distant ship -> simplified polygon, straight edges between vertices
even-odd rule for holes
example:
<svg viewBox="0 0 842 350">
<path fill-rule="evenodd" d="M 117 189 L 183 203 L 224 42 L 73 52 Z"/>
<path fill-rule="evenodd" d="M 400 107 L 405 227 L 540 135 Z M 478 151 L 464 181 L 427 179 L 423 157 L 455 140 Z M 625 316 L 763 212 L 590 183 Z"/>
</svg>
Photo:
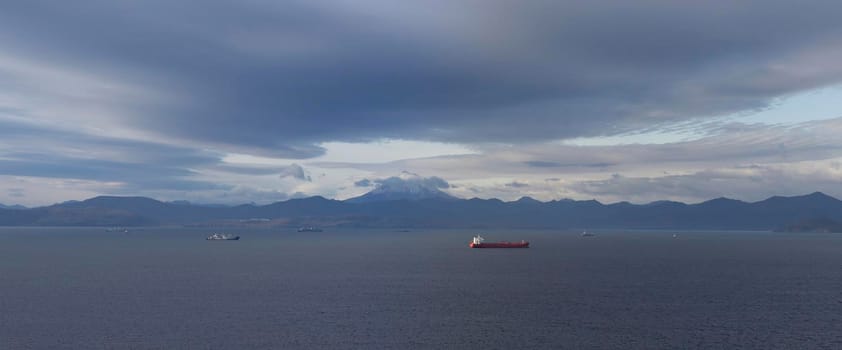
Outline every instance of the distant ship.
<svg viewBox="0 0 842 350">
<path fill-rule="evenodd" d="M 239 240 L 240 236 L 235 235 L 231 234 L 216 233 L 207 237 L 206 240 Z"/>
<path fill-rule="evenodd" d="M 591 237 L 595 236 L 595 234 L 587 232 L 588 231 L 583 231 L 581 235 L 581 237 Z"/>
<path fill-rule="evenodd" d="M 298 228 L 297 232 L 323 232 L 323 230 L 319 228 L 313 227 L 301 227 L 299 228 Z"/>
<path fill-rule="evenodd" d="M 478 234 L 473 239 L 469 246 L 471 248 L 529 248 L 529 242 L 523 240 L 520 242 L 483 242 L 486 240 Z"/>
</svg>

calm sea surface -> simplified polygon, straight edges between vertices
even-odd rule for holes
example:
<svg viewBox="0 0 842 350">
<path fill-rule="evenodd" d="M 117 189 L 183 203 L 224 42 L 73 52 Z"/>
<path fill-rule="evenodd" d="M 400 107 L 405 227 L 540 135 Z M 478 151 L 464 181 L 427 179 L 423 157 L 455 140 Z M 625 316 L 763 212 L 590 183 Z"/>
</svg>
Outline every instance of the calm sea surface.
<svg viewBox="0 0 842 350">
<path fill-rule="evenodd" d="M 288 230 L 239 230 L 242 241 L 204 241 L 210 230 L 175 228 L 146 228 L 124 233 L 105 232 L 102 228 L 0 228 L 0 349 L 348 349 L 590 349 L 699 349 L 842 349 L 842 235 L 745 232 L 677 232 L 610 232 L 594 231 L 598 236 L 583 238 L 573 231 L 485 230 L 488 240 L 530 240 L 531 249 L 470 249 L 466 247 L 474 231 L 452 230 L 397 232 L 390 230 L 332 230 L 320 233 L 299 233 Z"/>
</svg>

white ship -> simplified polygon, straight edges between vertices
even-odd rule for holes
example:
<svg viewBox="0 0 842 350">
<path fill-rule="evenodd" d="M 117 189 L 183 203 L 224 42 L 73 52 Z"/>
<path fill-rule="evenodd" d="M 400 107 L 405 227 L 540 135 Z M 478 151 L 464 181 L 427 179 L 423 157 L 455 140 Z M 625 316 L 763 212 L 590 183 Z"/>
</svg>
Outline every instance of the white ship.
<svg viewBox="0 0 842 350">
<path fill-rule="evenodd" d="M 235 235 L 231 234 L 218 233 L 214 233 L 206 238 L 206 240 L 239 240 L 240 236 Z"/>
</svg>

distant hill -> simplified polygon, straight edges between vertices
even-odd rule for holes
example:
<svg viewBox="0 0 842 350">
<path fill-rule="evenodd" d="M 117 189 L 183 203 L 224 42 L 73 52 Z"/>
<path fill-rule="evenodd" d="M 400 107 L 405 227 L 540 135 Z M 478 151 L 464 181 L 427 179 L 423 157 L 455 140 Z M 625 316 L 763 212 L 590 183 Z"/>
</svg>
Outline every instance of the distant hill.
<svg viewBox="0 0 842 350">
<path fill-rule="evenodd" d="M 0 204 L 0 209 L 28 209 L 24 206 L 20 205 L 5 205 L 1 203 Z"/>
<path fill-rule="evenodd" d="M 595 201 L 558 200 L 543 202 L 526 197 L 510 202 L 493 199 L 459 199 L 449 196 L 435 196 L 383 197 L 376 193 L 346 201 L 333 200 L 320 197 L 300 198 L 261 206 L 250 204 L 226 207 L 212 207 L 181 202 L 163 202 L 143 197 L 124 197 L 102 196 L 80 201 L 72 201 L 45 207 L 26 209 L 0 209 L 0 225 L 103 226 L 176 225 L 245 225 L 258 222 L 262 225 L 427 228 L 535 228 L 558 229 L 584 228 L 645 229 L 695 229 L 774 230 L 801 221 L 819 217 L 842 222 L 842 201 L 818 192 L 809 195 L 790 197 L 772 197 L 763 201 L 751 203 L 724 198 L 720 198 L 696 204 L 662 201 L 639 205 L 625 202 L 606 204 Z"/>
</svg>

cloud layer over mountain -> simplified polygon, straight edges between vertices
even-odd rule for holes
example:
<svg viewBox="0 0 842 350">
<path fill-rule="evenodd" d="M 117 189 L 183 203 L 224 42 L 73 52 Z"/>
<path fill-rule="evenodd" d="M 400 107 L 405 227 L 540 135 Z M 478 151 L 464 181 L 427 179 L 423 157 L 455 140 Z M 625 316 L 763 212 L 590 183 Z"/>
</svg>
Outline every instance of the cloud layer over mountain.
<svg viewBox="0 0 842 350">
<path fill-rule="evenodd" d="M 0 175 L 32 182 L 21 194 L 54 180 L 66 184 L 82 180 L 94 192 L 159 194 L 161 199 L 186 194 L 211 199 L 238 189 L 277 198 L 297 192 L 353 197 L 361 178 L 384 178 L 404 169 L 464 182 L 464 188 L 498 185 L 499 190 L 537 188 L 535 179 L 578 176 L 577 181 L 611 181 L 613 172 L 628 178 L 657 177 L 639 168 L 650 165 L 662 172 L 687 174 L 746 165 L 828 160 L 842 156 L 839 146 L 822 129 L 780 132 L 766 125 L 704 124 L 710 138 L 659 146 L 589 147 L 558 146 L 560 140 L 665 131 L 682 122 L 696 125 L 725 115 L 771 108 L 783 97 L 842 84 L 842 26 L 838 18 L 842 4 L 829 1 L 711 1 L 696 3 L 605 1 L 597 3 L 545 1 L 313 1 L 99 1 L 50 2 L 35 0 L 0 4 Z M 330 152 L 327 143 L 370 142 L 385 139 L 456 143 L 482 152 L 459 159 L 437 157 L 378 165 L 352 164 L 340 171 L 334 166 L 316 169 L 309 163 Z M 261 158 L 251 165 L 229 162 L 231 154 Z M 492 174 L 492 160 L 499 161 L 500 172 Z M 514 175 L 533 172 L 527 180 Z"/>
</svg>

